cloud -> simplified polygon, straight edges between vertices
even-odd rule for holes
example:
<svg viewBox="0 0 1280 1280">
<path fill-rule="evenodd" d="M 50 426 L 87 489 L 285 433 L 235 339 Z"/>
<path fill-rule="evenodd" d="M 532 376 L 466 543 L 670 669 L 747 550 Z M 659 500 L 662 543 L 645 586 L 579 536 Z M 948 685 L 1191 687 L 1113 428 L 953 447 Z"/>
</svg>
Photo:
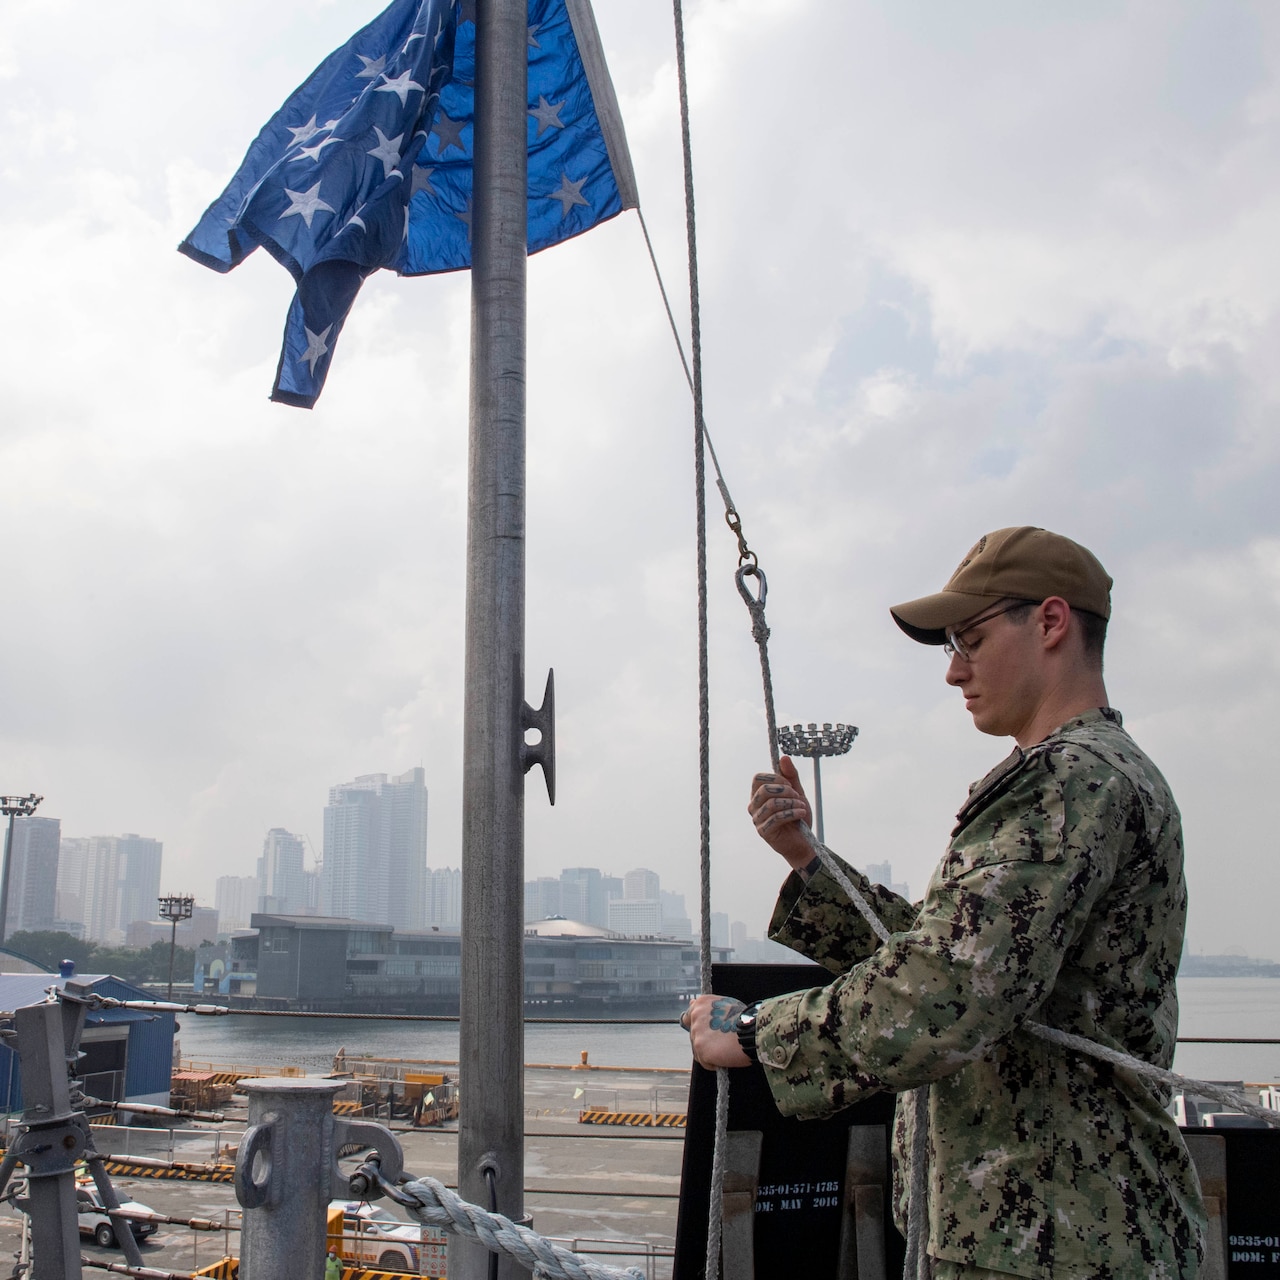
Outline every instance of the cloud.
<svg viewBox="0 0 1280 1280">
<path fill-rule="evenodd" d="M 1109 671 L 1112 697 L 1173 781 L 1188 823 L 1194 946 L 1269 935 L 1264 892 L 1240 902 L 1227 887 L 1275 885 L 1264 821 L 1277 554 L 1275 433 L 1277 21 L 1267 10 L 1132 3 L 1099 11 L 755 1 L 687 10 L 708 421 L 747 537 L 766 570 L 779 717 L 857 722 L 863 735 L 823 776 L 830 842 L 923 888 L 965 790 L 1006 748 L 973 733 L 933 653 L 902 641 L 886 606 L 939 585 L 979 532 L 1011 523 L 1049 524 L 1095 547 L 1118 582 Z M 47 53 L 49 4 L 10 4 L 0 54 L 7 150 L 0 162 L 0 262 L 10 303 L 0 315 L 0 536 L 9 552 L 0 657 L 0 763 L 8 791 L 40 790 L 69 835 L 138 830 L 166 841 L 165 885 L 209 897 L 216 874 L 250 872 L 269 825 L 318 834 L 328 786 L 355 774 L 425 765 L 432 793 L 430 860 L 456 866 L 460 839 L 469 297 L 467 278 L 370 281 L 352 315 L 323 400 L 310 415 L 266 403 L 292 282 L 261 253 L 223 279 L 173 253 L 269 114 L 320 58 L 373 14 L 363 2 L 151 9 L 123 0 L 106 13 L 62 6 L 55 76 Z M 561 800 L 549 811 L 535 782 L 527 801 L 529 875 L 573 865 L 650 866 L 693 900 L 698 849 L 693 434 L 689 397 L 634 214 L 529 262 L 527 698 L 539 701 L 546 667 L 557 668 Z M 767 758 L 758 659 L 732 579 L 738 552 L 711 489 L 708 522 L 715 907 L 762 928 L 781 869 L 745 823 L 745 781 Z M 687 323 L 683 191 L 669 16 L 622 0 L 597 0 L 597 13 L 630 135 L 642 199 L 679 325 Z"/>
</svg>

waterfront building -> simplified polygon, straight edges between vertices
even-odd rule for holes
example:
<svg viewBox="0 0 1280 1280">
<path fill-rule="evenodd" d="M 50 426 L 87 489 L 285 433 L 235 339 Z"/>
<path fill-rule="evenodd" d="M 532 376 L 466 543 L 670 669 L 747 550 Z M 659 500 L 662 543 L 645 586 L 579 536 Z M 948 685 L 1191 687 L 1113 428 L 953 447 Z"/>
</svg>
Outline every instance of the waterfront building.
<svg viewBox="0 0 1280 1280">
<path fill-rule="evenodd" d="M 319 1011 L 351 1008 L 369 1012 L 457 1012 L 460 992 L 461 938 L 458 931 L 442 928 L 426 932 L 399 932 L 374 922 L 345 918 L 288 916 L 254 913 L 251 933 L 235 935 L 231 942 L 231 975 L 243 997 L 253 993 L 259 1001 Z M 525 1003 L 602 1010 L 649 1005 L 675 1005 L 697 992 L 698 949 L 691 942 L 649 937 L 624 937 L 582 922 L 559 919 L 535 922 L 525 926 Z M 728 959 L 727 950 L 719 949 L 716 961 Z"/>
<path fill-rule="evenodd" d="M 263 852 L 258 861 L 258 899 L 255 909 L 266 912 L 303 915 L 307 910 L 308 888 L 304 866 L 305 848 L 302 838 L 282 828 L 269 829 L 264 841 Z"/>
<path fill-rule="evenodd" d="M 222 934 L 248 928 L 251 916 L 258 907 L 260 880 L 258 876 L 221 876 L 215 882 L 215 907 L 218 917 L 218 931 Z"/>
<path fill-rule="evenodd" d="M 14 818 L 10 862 L 9 889 L 5 937 L 24 931 L 43 931 L 52 929 L 57 915 L 57 886 L 60 846 L 60 819 L 36 816 L 19 816 Z"/>
<path fill-rule="evenodd" d="M 564 1004 L 579 1008 L 615 1009 L 619 1006 L 676 1003 L 697 992 L 697 951 L 688 944 L 663 939 L 624 937 L 585 923 L 568 920 L 547 920 L 526 926 L 524 947 L 525 999 L 527 1003 Z M 694 971 L 690 979 L 689 961 Z"/>
<path fill-rule="evenodd" d="M 324 815 L 324 849 L 322 869 L 322 909 L 327 915 L 368 920 L 399 929 L 422 928 L 426 915 L 426 856 L 428 799 L 424 770 L 419 767 L 391 779 L 385 774 L 362 775 L 351 782 L 331 787 Z"/>
</svg>

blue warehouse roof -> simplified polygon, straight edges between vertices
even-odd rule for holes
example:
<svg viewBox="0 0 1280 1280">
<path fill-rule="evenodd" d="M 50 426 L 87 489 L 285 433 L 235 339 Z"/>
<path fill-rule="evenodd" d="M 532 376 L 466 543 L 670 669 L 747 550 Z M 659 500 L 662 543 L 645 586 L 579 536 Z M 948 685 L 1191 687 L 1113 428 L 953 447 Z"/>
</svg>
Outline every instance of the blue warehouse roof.
<svg viewBox="0 0 1280 1280">
<path fill-rule="evenodd" d="M 173 1013 L 126 1009 L 91 1009 L 86 1012 L 85 1030 L 116 1025 L 128 1026 L 123 1098 L 131 1100 L 167 1101 L 170 1083 L 175 1022 Z M 70 980 L 57 974 L 0 974 L 0 1011 L 11 1013 L 18 1008 L 45 1002 L 49 988 L 63 989 L 69 980 L 107 998 L 125 1000 L 153 1000 L 155 995 L 111 975 L 74 975 Z M 7 1044 L 0 1044 L 0 1112 L 18 1110 L 22 1106 L 19 1065 L 16 1052 Z"/>
</svg>

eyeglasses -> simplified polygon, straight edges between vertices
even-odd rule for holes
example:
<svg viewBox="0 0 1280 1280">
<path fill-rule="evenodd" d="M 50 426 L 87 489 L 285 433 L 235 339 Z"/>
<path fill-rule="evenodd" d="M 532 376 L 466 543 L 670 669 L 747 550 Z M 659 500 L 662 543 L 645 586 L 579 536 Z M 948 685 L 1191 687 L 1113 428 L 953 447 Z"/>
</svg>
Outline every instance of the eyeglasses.
<svg viewBox="0 0 1280 1280">
<path fill-rule="evenodd" d="M 972 651 L 962 642 L 962 636 L 980 625 L 1009 612 L 1038 603 L 1032 600 L 1017 600 L 967 622 L 959 630 L 952 628 L 946 628 L 946 642 L 942 645 L 943 652 L 949 659 L 958 654 L 966 662 L 972 660 Z"/>
</svg>

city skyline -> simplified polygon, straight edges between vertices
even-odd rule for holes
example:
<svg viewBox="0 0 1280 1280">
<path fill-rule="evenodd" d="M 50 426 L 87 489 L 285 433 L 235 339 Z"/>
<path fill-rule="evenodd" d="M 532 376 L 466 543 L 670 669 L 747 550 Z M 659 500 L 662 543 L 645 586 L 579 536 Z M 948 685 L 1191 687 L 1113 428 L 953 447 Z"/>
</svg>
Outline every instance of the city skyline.
<svg viewBox="0 0 1280 1280">
<path fill-rule="evenodd" d="M 219 875 L 211 895 L 197 907 L 217 919 L 222 932 L 246 927 L 253 912 L 354 918 L 410 930 L 461 922 L 461 868 L 429 867 L 426 861 L 426 818 L 429 794 L 421 768 L 393 777 L 383 773 L 358 775 L 353 782 L 331 786 L 326 811 L 341 810 L 331 823 L 336 852 L 364 882 L 369 880 L 368 845 L 407 831 L 421 850 L 421 874 L 416 891 L 405 885 L 399 895 L 390 872 L 379 897 L 365 897 L 371 910 L 324 911 L 324 857 L 312 854 L 312 867 L 306 867 L 308 838 L 275 826 L 266 832 L 254 875 Z M 133 924 L 154 921 L 156 912 L 140 913 L 147 886 L 160 883 L 162 842 L 143 837 L 60 837 L 60 818 L 17 818 L 14 847 L 12 932 L 32 927 L 80 926 L 86 937 L 100 941 L 129 933 Z M 561 915 L 623 934 L 673 933 L 686 938 L 697 935 L 700 906 L 688 908 L 684 892 L 662 888 L 660 875 L 646 867 L 632 867 L 619 877 L 595 867 L 562 868 L 558 877 L 536 877 L 525 882 L 525 922 Z M 383 918 L 376 903 L 415 895 L 422 905 L 412 924 Z M 893 882 L 890 862 L 865 867 L 872 880 L 905 895 L 908 886 Z M 31 849 L 53 851 L 53 874 L 32 877 Z M 338 841 L 349 840 L 351 821 L 359 822 L 359 848 L 338 849 Z M 368 807 L 386 799 L 384 817 Z"/>
<path fill-rule="evenodd" d="M 1020 6 L 831 4 L 806 60 L 777 57 L 814 14 L 802 0 L 690 5 L 686 34 L 698 223 L 705 415 L 745 539 L 766 575 L 777 720 L 857 724 L 858 742 L 822 767 L 826 843 L 855 865 L 892 860 L 898 880 L 926 885 L 967 792 L 1010 748 L 976 731 L 936 652 L 905 639 L 887 609 L 940 587 L 978 536 L 1009 524 L 1045 525 L 1089 545 L 1115 580 L 1106 688 L 1136 740 L 1166 774 L 1185 820 L 1191 946 L 1204 952 L 1267 933 L 1279 881 L 1267 809 L 1280 597 L 1280 450 L 1275 437 L 1280 177 L 1265 159 L 1280 143 L 1280 9 L 1263 5 Z M 266 403 L 292 283 L 262 252 L 242 264 L 233 285 L 175 252 L 286 94 L 380 7 L 372 0 L 174 5 L 112 0 L 58 25 L 57 75 L 49 75 L 49 4 L 8 4 L 0 33 L 0 84 L 13 113 L 0 209 L 0 266 L 15 304 L 0 314 L 0 449 L 8 478 L 0 535 L 15 556 L 0 644 L 0 778 L 7 793 L 39 792 L 67 834 L 138 831 L 163 841 L 165 885 L 211 901 L 219 874 L 249 873 L 271 827 L 321 840 L 324 788 L 376 768 L 423 767 L 431 785 L 431 863 L 459 865 L 463 808 L 470 277 L 368 280 L 321 402 L 311 413 Z M 556 670 L 557 805 L 526 779 L 526 877 L 573 865 L 648 866 L 691 892 L 699 877 L 698 591 L 691 399 L 637 217 L 631 212 L 528 261 L 525 701 L 538 705 L 549 667 Z M 750 776 L 769 762 L 757 648 L 734 579 L 740 553 L 712 486 L 706 527 L 712 906 L 763 929 L 784 874 L 744 814 Z M 676 326 L 688 344 L 684 187 L 670 11 L 625 0 L 595 0 L 595 12 Z M 128 86 L 141 30 L 150 67 L 174 66 L 163 111 Z M 802 111 L 741 124 L 762 88 Z M 70 138 L 125 140 L 69 165 Z M 788 157 L 762 185 L 760 155 Z"/>
</svg>

